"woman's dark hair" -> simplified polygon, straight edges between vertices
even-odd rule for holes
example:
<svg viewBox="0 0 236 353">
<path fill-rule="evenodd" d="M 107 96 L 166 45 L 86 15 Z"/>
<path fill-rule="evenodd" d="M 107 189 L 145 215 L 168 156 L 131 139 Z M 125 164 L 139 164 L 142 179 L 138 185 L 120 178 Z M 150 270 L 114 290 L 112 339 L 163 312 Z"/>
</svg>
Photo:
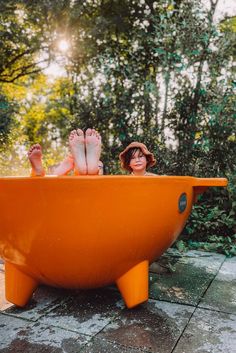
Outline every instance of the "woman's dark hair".
<svg viewBox="0 0 236 353">
<path fill-rule="evenodd" d="M 124 162 L 126 166 L 129 166 L 132 156 L 137 152 L 135 151 L 139 151 L 137 150 L 141 151 L 141 149 L 137 147 L 132 147 L 134 148 L 130 148 L 125 154 L 124 158 Z"/>
</svg>

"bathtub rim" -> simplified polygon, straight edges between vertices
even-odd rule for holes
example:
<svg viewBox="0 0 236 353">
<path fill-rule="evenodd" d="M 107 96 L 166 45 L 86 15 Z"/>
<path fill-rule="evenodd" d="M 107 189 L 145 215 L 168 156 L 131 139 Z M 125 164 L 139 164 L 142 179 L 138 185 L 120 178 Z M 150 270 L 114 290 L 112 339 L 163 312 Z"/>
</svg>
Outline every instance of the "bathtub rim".
<svg viewBox="0 0 236 353">
<path fill-rule="evenodd" d="M 134 180 L 143 180 L 144 178 L 148 180 L 158 179 L 159 180 L 185 181 L 192 181 L 191 185 L 194 187 L 199 187 L 204 186 L 206 187 L 223 186 L 223 187 L 228 185 L 228 181 L 227 178 L 221 177 L 204 178 L 191 176 L 186 176 L 164 175 L 155 175 L 151 176 L 136 176 L 132 176 Z M 50 180 L 57 179 L 66 180 L 64 179 L 73 180 L 100 180 L 109 179 L 113 180 L 118 179 L 125 179 L 128 178 L 129 180 L 131 175 L 126 175 L 120 174 L 118 175 L 105 175 L 97 176 L 99 175 L 92 176 L 94 175 L 78 176 L 59 176 L 51 175 L 31 177 L 32 176 L 1 176 L 0 181 L 12 180 L 35 180 L 33 181 L 42 180 Z"/>
</svg>

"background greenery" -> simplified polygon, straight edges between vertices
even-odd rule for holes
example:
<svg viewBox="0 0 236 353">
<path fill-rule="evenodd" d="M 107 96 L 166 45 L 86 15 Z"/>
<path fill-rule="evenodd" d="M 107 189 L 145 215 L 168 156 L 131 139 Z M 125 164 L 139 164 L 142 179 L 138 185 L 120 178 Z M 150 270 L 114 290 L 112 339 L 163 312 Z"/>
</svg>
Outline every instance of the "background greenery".
<svg viewBox="0 0 236 353">
<path fill-rule="evenodd" d="M 102 159 L 106 167 L 106 173 L 119 174 L 118 153 L 130 142 L 136 140 L 144 142 L 154 152 L 158 162 L 153 171 L 159 174 L 178 175 L 193 175 L 201 177 L 229 177 L 229 189 L 212 188 L 199 199 L 177 245 L 181 251 L 187 247 L 221 251 L 229 255 L 236 255 L 236 150 L 235 81 L 234 77 L 236 17 L 226 18 L 219 23 L 213 21 L 218 1 L 210 0 L 207 9 L 200 1 L 175 0 L 158 1 L 148 0 L 55 0 L 32 0 L 0 1 L 0 175 L 25 175 L 29 174 L 26 153 L 31 144 L 38 142 L 43 145 L 45 165 L 55 164 L 67 154 L 67 137 L 70 130 L 76 127 L 83 128 L 96 127 L 102 135 L 103 143 Z M 55 61 L 59 61 L 65 72 L 53 80 L 42 70 Z M 71 45 L 65 53 L 58 50 L 58 42 L 65 40 Z"/>
</svg>

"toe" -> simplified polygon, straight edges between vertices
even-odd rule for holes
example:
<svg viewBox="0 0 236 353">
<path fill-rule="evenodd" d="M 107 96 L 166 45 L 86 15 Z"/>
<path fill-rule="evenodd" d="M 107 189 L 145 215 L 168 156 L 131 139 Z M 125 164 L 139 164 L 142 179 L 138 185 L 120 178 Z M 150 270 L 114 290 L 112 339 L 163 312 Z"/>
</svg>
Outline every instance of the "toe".
<svg viewBox="0 0 236 353">
<path fill-rule="evenodd" d="M 78 136 L 83 136 L 84 134 L 82 130 L 81 129 L 77 129 L 77 132 L 76 132 Z"/>
<path fill-rule="evenodd" d="M 92 129 L 88 128 L 86 131 L 86 136 L 91 136 L 92 134 Z"/>
<path fill-rule="evenodd" d="M 76 133 L 76 130 L 73 130 L 70 132 L 69 139 L 73 139 Z"/>
</svg>

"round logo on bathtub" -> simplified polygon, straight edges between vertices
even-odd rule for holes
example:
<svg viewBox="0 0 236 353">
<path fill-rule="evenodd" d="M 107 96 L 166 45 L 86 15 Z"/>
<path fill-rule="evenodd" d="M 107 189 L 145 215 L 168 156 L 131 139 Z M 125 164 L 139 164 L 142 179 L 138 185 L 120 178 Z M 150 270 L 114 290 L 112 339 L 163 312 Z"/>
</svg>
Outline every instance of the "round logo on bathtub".
<svg viewBox="0 0 236 353">
<path fill-rule="evenodd" d="M 187 206 L 187 197 L 186 193 L 182 193 L 179 198 L 178 204 L 178 208 L 180 213 L 184 212 Z"/>
</svg>

